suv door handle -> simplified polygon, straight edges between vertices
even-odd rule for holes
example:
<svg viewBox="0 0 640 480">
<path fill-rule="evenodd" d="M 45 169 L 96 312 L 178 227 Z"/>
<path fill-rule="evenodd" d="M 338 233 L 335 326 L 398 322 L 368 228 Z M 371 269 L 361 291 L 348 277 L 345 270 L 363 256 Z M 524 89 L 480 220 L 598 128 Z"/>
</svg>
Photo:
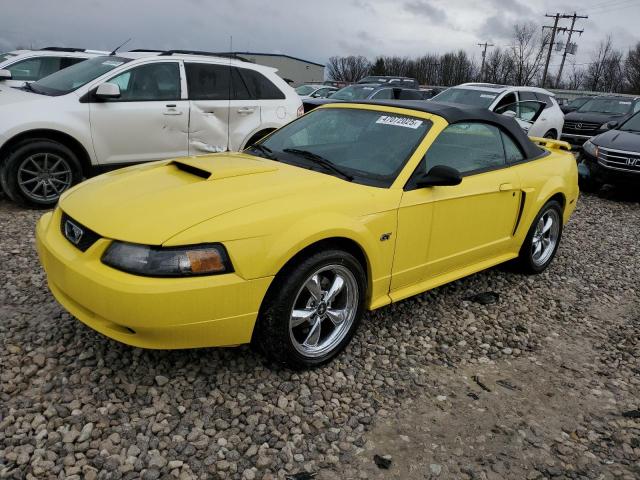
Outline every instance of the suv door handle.
<svg viewBox="0 0 640 480">
<path fill-rule="evenodd" d="M 250 114 L 254 112 L 255 110 L 255 108 L 251 107 L 243 107 L 238 109 L 237 108 L 237 113 L 242 114 Z"/>
<path fill-rule="evenodd" d="M 514 189 L 512 184 L 510 183 L 502 183 L 504 184 L 500 184 L 499 189 L 501 191 L 510 191 Z"/>
<path fill-rule="evenodd" d="M 176 105 L 177 104 L 166 104 L 166 110 L 162 113 L 165 115 L 181 115 L 183 114 L 182 110 L 177 110 Z"/>
</svg>

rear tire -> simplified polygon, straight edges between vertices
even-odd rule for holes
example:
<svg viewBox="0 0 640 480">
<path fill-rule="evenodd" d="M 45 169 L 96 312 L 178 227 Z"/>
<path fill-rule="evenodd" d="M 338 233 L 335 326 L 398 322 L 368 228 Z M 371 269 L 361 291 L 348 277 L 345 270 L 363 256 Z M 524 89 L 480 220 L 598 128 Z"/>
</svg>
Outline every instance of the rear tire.
<svg viewBox="0 0 640 480">
<path fill-rule="evenodd" d="M 363 315 L 366 293 L 366 278 L 363 268 L 354 256 L 342 250 L 327 250 L 316 252 L 294 264 L 286 267 L 276 278 L 263 303 L 253 335 L 252 344 L 271 360 L 294 369 L 301 369 L 319 366 L 331 360 L 345 348 L 352 338 Z"/>
<path fill-rule="evenodd" d="M 556 254 L 562 235 L 562 207 L 557 201 L 551 200 L 544 205 L 532 223 L 521 249 L 517 262 L 519 269 L 525 273 L 532 274 L 537 274 L 541 273 L 549 266 Z"/>
<path fill-rule="evenodd" d="M 67 147 L 57 142 L 46 139 L 33 139 L 20 145 L 9 154 L 0 173 L 0 180 L 3 189 L 9 198 L 18 204 L 39 208 L 48 208 L 55 205 L 63 192 L 82 180 L 82 171 L 80 162 L 74 153 Z"/>
</svg>

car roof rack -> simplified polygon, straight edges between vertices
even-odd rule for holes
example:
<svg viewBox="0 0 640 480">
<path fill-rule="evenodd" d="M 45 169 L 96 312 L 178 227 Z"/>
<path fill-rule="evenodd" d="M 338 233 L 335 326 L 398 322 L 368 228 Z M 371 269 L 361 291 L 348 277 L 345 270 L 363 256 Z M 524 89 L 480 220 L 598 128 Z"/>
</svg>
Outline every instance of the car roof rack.
<svg viewBox="0 0 640 480">
<path fill-rule="evenodd" d="M 128 50 L 128 52 L 137 52 L 144 53 L 142 52 L 155 53 L 164 53 L 167 51 L 160 49 L 153 49 L 140 48 L 136 49 Z"/>
<path fill-rule="evenodd" d="M 218 52 L 213 52 L 193 50 L 167 50 L 165 51 L 161 51 L 160 56 L 169 56 L 174 54 L 193 55 L 210 56 L 227 58 L 239 60 L 239 61 L 250 62 L 246 58 L 239 56 L 240 55 Z"/>
<path fill-rule="evenodd" d="M 49 46 L 51 47 L 46 47 L 39 49 L 42 51 L 47 51 L 66 52 L 84 52 L 87 50 L 86 49 L 70 47 L 59 47 Z"/>
</svg>

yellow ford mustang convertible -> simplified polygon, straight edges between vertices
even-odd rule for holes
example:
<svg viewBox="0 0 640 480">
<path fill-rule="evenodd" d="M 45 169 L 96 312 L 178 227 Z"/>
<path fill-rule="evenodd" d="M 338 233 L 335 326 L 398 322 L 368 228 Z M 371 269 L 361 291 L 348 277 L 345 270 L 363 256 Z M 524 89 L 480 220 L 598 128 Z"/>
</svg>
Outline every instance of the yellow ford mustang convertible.
<svg viewBox="0 0 640 480">
<path fill-rule="evenodd" d="M 145 348 L 166 349 L 237 345 L 251 342 L 272 359 L 297 368 L 318 365 L 336 356 L 349 343 L 365 310 L 375 309 L 512 259 L 528 272 L 541 272 L 551 263 L 578 196 L 576 163 L 563 142 L 529 140 L 513 119 L 480 110 L 426 102 L 333 104 L 321 107 L 281 128 L 243 153 L 226 153 L 175 159 L 130 167 L 93 178 L 66 192 L 55 211 L 43 215 L 37 226 L 37 246 L 53 295 L 70 313 L 95 330 L 124 343 Z"/>
</svg>

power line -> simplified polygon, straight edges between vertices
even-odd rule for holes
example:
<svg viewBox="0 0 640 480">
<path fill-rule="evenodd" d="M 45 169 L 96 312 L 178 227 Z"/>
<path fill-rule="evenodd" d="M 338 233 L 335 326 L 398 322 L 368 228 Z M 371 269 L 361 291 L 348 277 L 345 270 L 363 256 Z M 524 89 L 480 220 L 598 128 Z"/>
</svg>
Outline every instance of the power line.
<svg viewBox="0 0 640 480">
<path fill-rule="evenodd" d="M 553 26 L 543 26 L 543 33 L 545 28 L 549 28 L 552 30 L 551 33 L 548 52 L 545 64 L 542 81 L 542 87 L 544 88 L 546 80 L 553 47 L 555 39 L 556 32 L 558 27 L 558 23 L 561 13 L 557 13 L 554 15 L 545 14 L 545 17 L 554 18 L 554 22 Z"/>
<path fill-rule="evenodd" d="M 482 61 L 481 65 L 480 78 L 484 79 L 485 62 L 487 49 L 489 47 L 493 47 L 494 45 L 495 44 L 490 44 L 486 42 L 482 43 L 478 43 L 477 45 L 481 47 L 483 47 L 482 56 Z"/>
<path fill-rule="evenodd" d="M 589 17 L 585 15 L 577 15 L 574 11 L 572 18 L 571 28 L 567 30 L 568 34 L 567 42 L 566 42 L 559 70 L 557 76 L 556 81 L 556 85 L 559 85 L 562 75 L 562 73 L 570 45 L 572 34 L 575 32 L 581 35 L 583 32 L 583 30 L 574 30 L 575 23 L 578 18 L 582 19 L 586 19 Z"/>
</svg>

